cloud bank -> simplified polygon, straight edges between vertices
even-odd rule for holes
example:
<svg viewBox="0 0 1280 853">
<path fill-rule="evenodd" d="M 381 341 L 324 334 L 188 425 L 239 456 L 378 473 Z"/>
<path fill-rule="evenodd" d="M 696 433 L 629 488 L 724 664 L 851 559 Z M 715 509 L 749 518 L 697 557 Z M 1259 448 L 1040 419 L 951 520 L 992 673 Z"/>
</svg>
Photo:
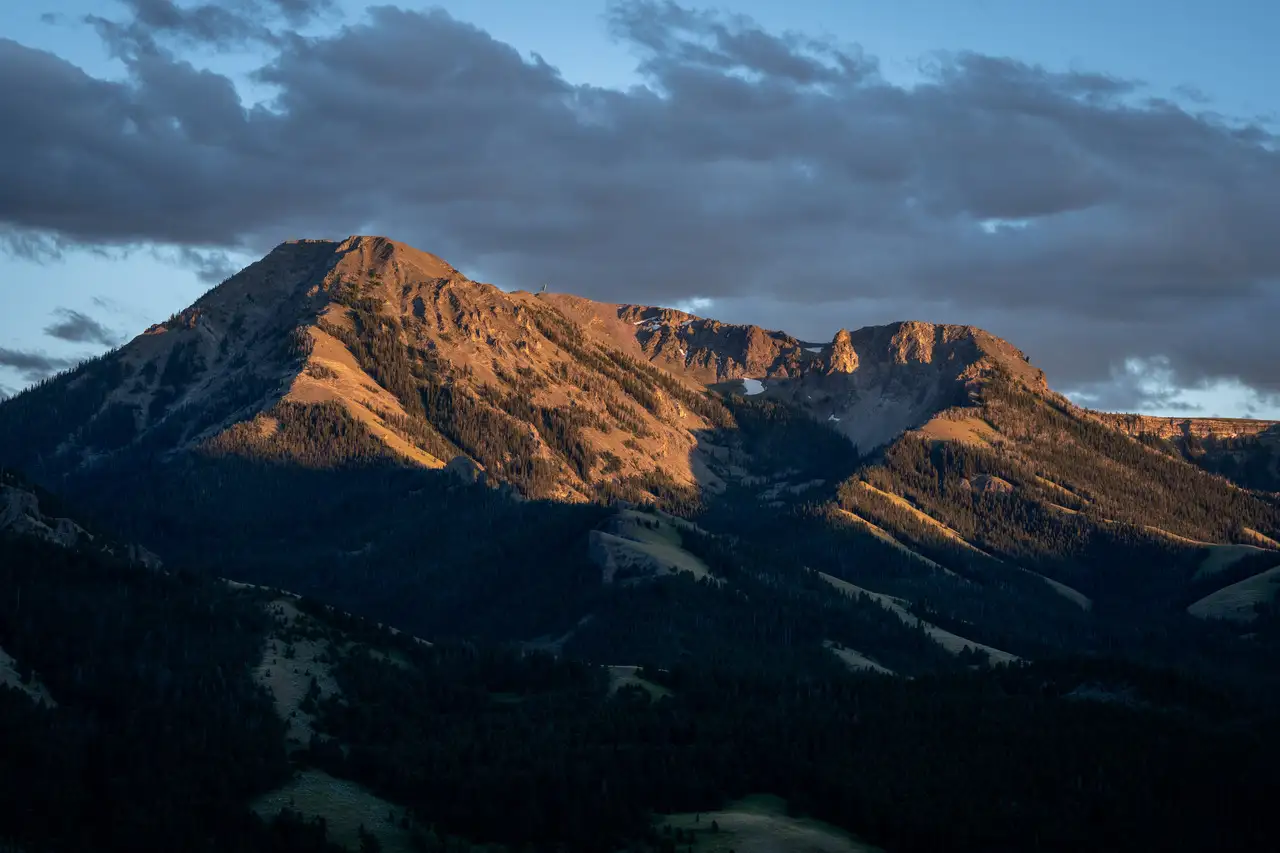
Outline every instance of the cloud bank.
<svg viewBox="0 0 1280 853">
<path fill-rule="evenodd" d="M 1280 240 L 1280 154 L 1272 131 L 1145 94 L 1139 85 L 1102 74 L 1054 71 L 994 56 L 936 55 L 918 86 L 893 85 L 857 45 L 764 30 L 748 19 L 641 0 L 610 5 L 607 24 L 621 48 L 635 54 L 644 85 L 623 91 L 570 82 L 548 63 L 445 13 L 381 6 L 315 36 L 292 35 L 284 26 L 333 16 L 331 6 L 299 0 L 252 0 L 180 5 L 164 0 L 130 0 L 127 20 L 92 20 L 128 72 L 121 80 L 97 79 L 63 58 L 0 39 L 0 77 L 27 82 L 0 90 L 0 110 L 19 132 L 0 135 L 0 218 L 11 246 L 158 244 L 209 259 L 224 251 L 262 252 L 286 238 L 376 232 L 431 250 L 507 286 L 540 283 L 600 299 L 673 303 L 696 297 L 736 305 L 755 322 L 813 337 L 869 322 L 868 304 L 908 317 L 980 323 L 1024 348 L 1060 388 L 1108 388 L 1110 405 L 1145 402 L 1131 365 L 1157 364 L 1162 389 L 1238 380 L 1262 395 L 1280 395 Z M 262 58 L 250 80 L 273 94 L 265 104 L 247 105 L 236 82 L 199 64 L 200 55 L 255 44 Z"/>
</svg>

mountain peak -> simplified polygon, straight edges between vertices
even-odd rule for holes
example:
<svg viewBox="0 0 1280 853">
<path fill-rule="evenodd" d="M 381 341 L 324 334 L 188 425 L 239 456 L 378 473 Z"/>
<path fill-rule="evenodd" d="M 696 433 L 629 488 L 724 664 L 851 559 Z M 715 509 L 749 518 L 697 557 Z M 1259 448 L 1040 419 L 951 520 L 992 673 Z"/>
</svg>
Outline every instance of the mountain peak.
<svg viewBox="0 0 1280 853">
<path fill-rule="evenodd" d="M 343 257 L 340 264 L 378 270 L 407 264 L 423 275 L 434 278 L 444 277 L 450 278 L 462 275 L 452 265 L 438 256 L 383 236 L 371 235 L 354 235 L 339 243 L 334 251 Z"/>
</svg>

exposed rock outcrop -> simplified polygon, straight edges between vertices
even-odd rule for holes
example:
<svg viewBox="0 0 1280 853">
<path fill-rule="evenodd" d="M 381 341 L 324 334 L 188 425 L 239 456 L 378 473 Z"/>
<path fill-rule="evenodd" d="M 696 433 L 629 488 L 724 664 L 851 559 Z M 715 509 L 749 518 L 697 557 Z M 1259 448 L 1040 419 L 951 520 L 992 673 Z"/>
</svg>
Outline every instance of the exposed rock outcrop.
<svg viewBox="0 0 1280 853">
<path fill-rule="evenodd" d="M 846 329 L 841 329 L 834 337 L 829 354 L 827 356 L 827 366 L 826 371 L 828 375 L 837 373 L 850 374 L 857 370 L 859 363 L 858 355 L 853 345 L 851 333 Z"/>
<path fill-rule="evenodd" d="M 485 471 L 475 461 L 463 455 L 459 455 L 453 458 L 445 467 L 446 472 L 456 477 L 464 483 L 472 484 L 485 482 Z"/>
<path fill-rule="evenodd" d="M 985 474 L 980 474 L 966 481 L 969 487 L 974 493 L 983 494 L 1012 494 L 1016 489 L 1013 484 L 997 476 Z"/>
<path fill-rule="evenodd" d="M 1249 419 L 1161 417 L 1141 415 L 1094 412 L 1093 416 L 1109 426 L 1135 436 L 1147 435 L 1165 439 L 1172 439 L 1188 437 L 1216 439 L 1257 437 L 1270 439 L 1280 443 L 1280 422 Z"/>
<path fill-rule="evenodd" d="M 7 474 L 0 474 L 6 481 L 0 483 L 0 534 L 37 538 L 65 548 L 88 548 L 117 559 L 122 559 L 131 564 L 157 570 L 163 565 L 159 557 L 142 546 L 134 544 L 122 545 L 91 533 L 69 518 L 52 516 L 42 510 L 39 497 L 34 490 L 13 479 Z"/>
<path fill-rule="evenodd" d="M 8 532 L 19 535 L 33 536 L 69 548 L 74 547 L 86 541 L 92 541 L 93 536 L 68 518 L 49 518 L 40 511 L 38 498 L 34 493 L 9 485 L 0 485 L 0 532 Z"/>
</svg>

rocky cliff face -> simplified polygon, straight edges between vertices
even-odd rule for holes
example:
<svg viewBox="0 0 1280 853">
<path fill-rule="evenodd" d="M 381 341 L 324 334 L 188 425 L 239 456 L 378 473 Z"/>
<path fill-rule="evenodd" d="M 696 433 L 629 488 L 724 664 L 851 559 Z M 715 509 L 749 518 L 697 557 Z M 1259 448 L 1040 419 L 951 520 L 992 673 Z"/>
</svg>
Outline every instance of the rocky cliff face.
<svg viewBox="0 0 1280 853">
<path fill-rule="evenodd" d="M 1280 422 L 1244 419 L 1200 418 L 1166 418 L 1126 414 L 1091 413 L 1109 427 L 1133 436 L 1162 441 L 1167 449 L 1204 469 L 1227 478 L 1243 487 L 1274 492 L 1280 491 Z"/>
<path fill-rule="evenodd" d="M 857 370 L 860 363 L 856 349 L 853 344 L 850 332 L 846 329 L 841 329 L 835 336 L 825 357 L 827 366 L 825 372 L 829 375 L 838 373 L 843 374 L 851 374 Z"/>
<path fill-rule="evenodd" d="M 1178 439 L 1188 437 L 1203 439 L 1232 439 L 1257 437 L 1280 442 L 1280 422 L 1246 419 L 1160 417 L 1128 414 L 1095 413 L 1096 417 L 1109 426 L 1134 436 L 1148 435 L 1164 439 Z"/>
</svg>

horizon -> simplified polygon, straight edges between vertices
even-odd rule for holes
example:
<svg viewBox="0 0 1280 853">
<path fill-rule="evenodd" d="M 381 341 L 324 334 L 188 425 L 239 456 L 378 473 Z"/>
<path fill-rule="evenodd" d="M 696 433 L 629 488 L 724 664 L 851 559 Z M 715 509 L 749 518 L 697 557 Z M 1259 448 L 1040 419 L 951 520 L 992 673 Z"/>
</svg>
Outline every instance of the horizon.
<svg viewBox="0 0 1280 853">
<path fill-rule="evenodd" d="M 30 85 L 6 97 L 20 136 L 10 154 L 12 196 L 0 204 L 4 236 L 0 272 L 11 284 L 0 326 L 0 395 L 103 351 L 175 312 L 290 233 L 295 238 L 378 230 L 507 290 L 550 287 L 601 301 L 659 305 L 828 341 L 836 331 L 907 319 L 981 327 L 1024 350 L 1058 390 L 1092 409 L 1173 417 L 1280 417 L 1280 378 L 1269 367 L 1280 353 L 1266 320 L 1280 312 L 1280 257 L 1265 236 L 1279 220 L 1280 158 L 1274 129 L 1280 98 L 1260 83 L 1280 67 L 1260 35 L 1280 14 L 1237 5 L 1229 16 L 1203 2 L 1099 4 L 1098 15 L 1020 7 L 1010 2 L 821 3 L 799 9 L 764 1 L 734 3 L 736 16 L 655 2 L 570 2 L 538 13 L 506 0 L 367 8 L 352 2 L 178 3 L 132 0 L 105 14 L 90 0 L 55 0 L 46 13 L 18 17 L 0 46 L 0 63 Z M 1189 39 L 1235 46 L 1184 58 Z M 300 172 L 285 157 L 313 164 Z"/>
</svg>

